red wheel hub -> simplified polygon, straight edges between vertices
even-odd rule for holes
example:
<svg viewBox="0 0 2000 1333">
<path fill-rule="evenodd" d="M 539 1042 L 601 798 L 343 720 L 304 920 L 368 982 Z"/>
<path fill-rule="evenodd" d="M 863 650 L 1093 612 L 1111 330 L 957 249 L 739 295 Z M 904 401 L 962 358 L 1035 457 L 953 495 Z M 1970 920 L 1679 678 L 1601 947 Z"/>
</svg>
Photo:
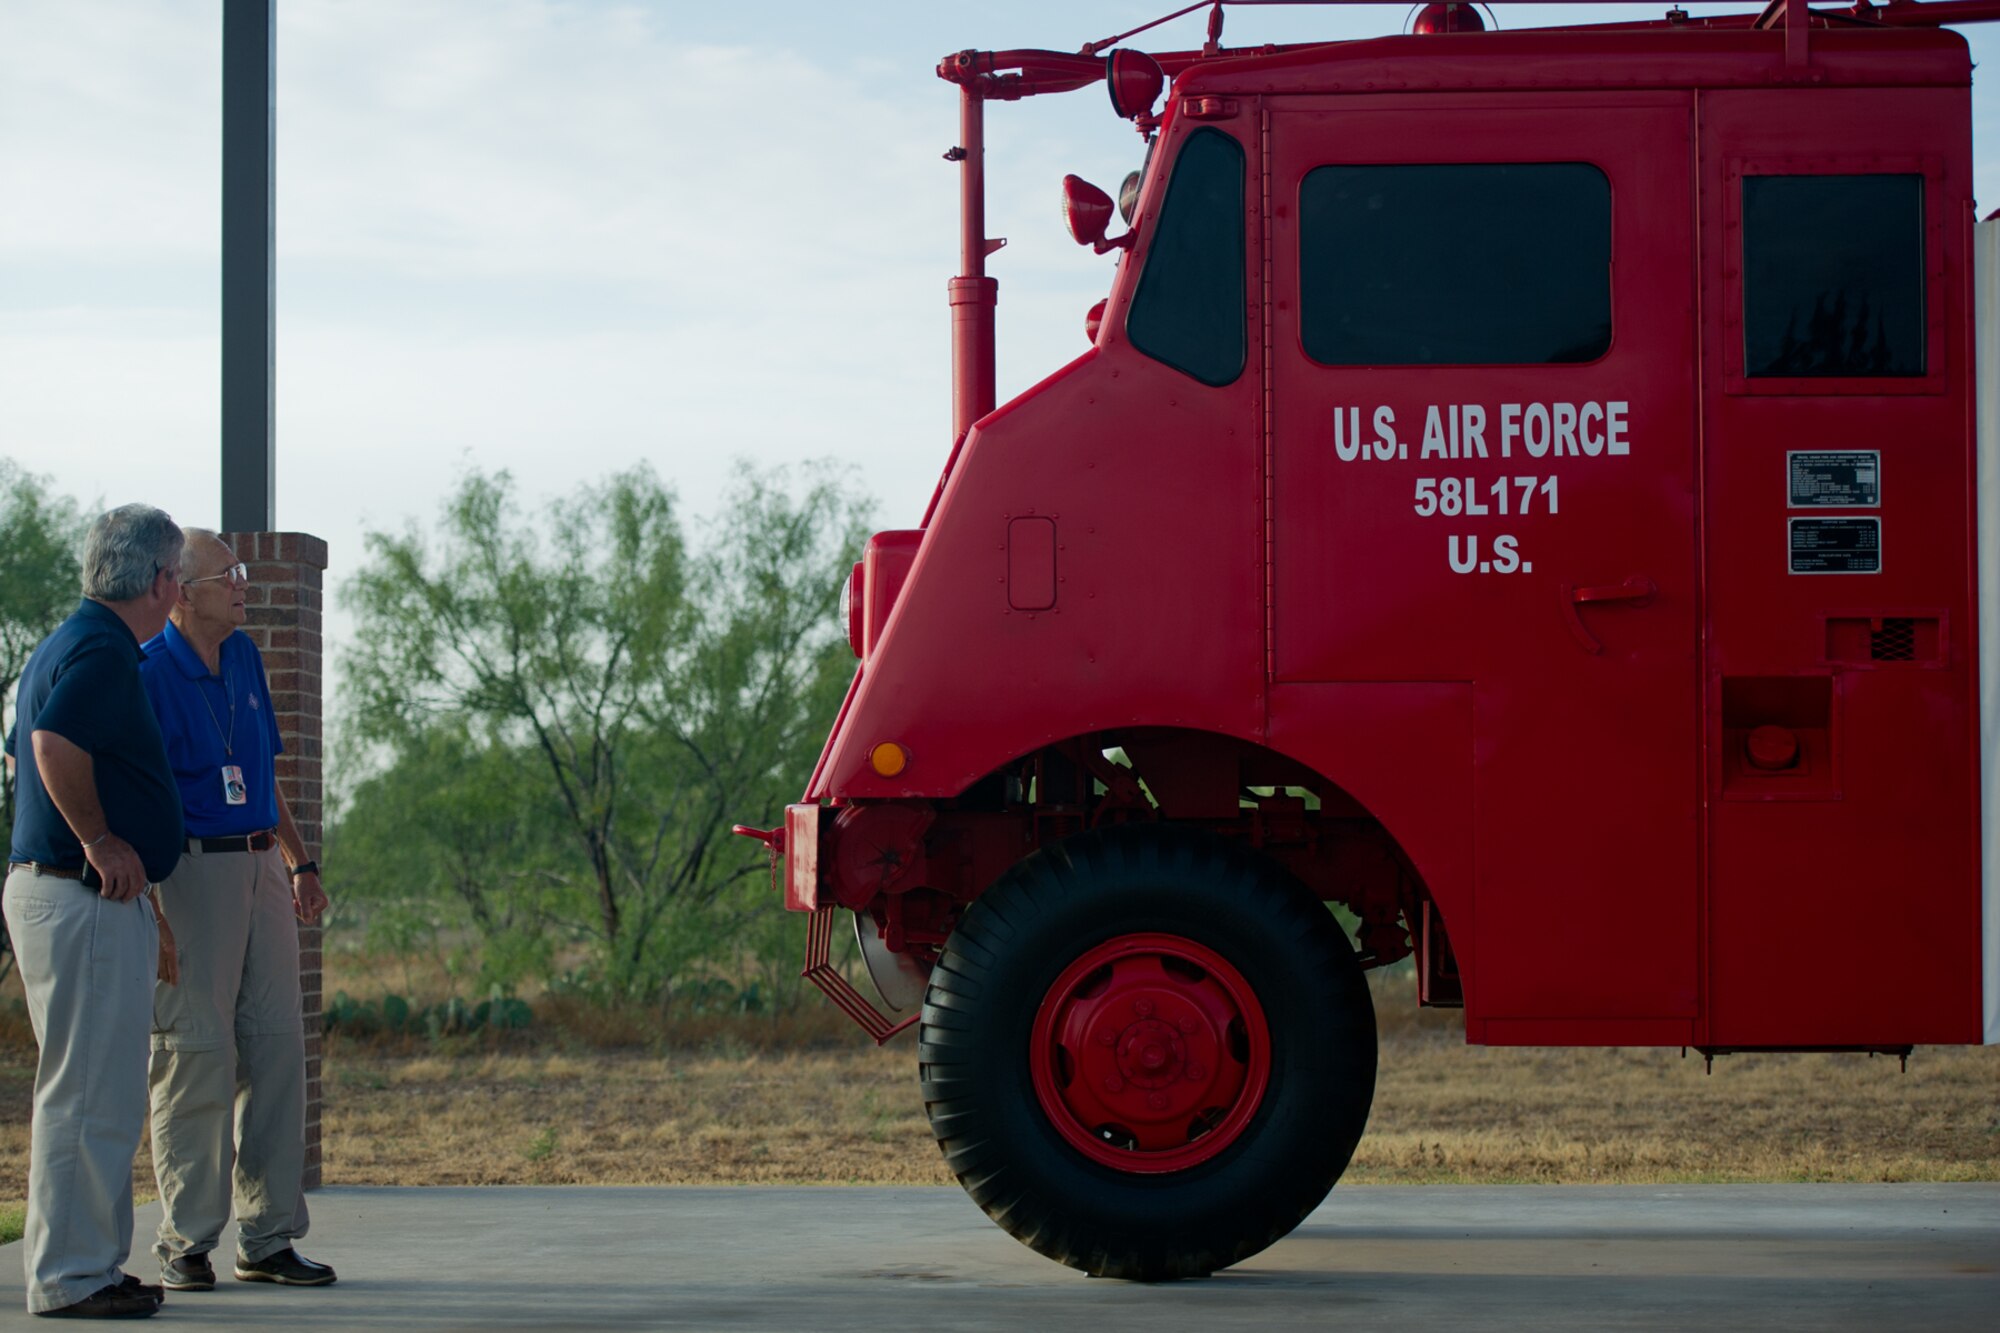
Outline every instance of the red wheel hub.
<svg viewBox="0 0 2000 1333">
<path fill-rule="evenodd" d="M 1182 1170 L 1211 1158 L 1233 1143 L 1254 1116 L 1269 1080 L 1270 1046 L 1266 1021 L 1254 993 L 1236 968 L 1211 949 L 1181 936 L 1149 933 L 1120 936 L 1091 948 L 1065 968 L 1045 997 L 1035 1019 L 1029 1060 L 1034 1086 L 1043 1109 L 1064 1139 L 1092 1160 L 1127 1172 L 1157 1173 Z"/>
</svg>

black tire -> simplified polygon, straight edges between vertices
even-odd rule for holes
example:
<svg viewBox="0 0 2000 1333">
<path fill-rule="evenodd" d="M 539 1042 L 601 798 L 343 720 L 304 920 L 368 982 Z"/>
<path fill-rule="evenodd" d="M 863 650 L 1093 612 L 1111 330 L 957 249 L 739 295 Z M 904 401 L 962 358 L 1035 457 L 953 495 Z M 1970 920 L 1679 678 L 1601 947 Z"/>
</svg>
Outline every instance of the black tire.
<svg viewBox="0 0 2000 1333">
<path fill-rule="evenodd" d="M 920 1075 L 928 1116 L 947 1162 L 974 1200 L 1013 1237 L 1050 1258 L 1094 1275 L 1153 1281 L 1205 1275 L 1255 1254 L 1290 1232 L 1324 1199 L 1351 1159 L 1372 1105 L 1377 1039 L 1371 997 L 1351 944 L 1322 904 L 1283 869 L 1220 837 L 1153 824 L 1089 833 L 1049 847 L 1018 864 L 968 910 L 932 975 L 919 1028 Z M 1036 1088 L 1029 1061 L 1038 1010 L 1075 959 L 1141 934 L 1189 939 L 1232 965 L 1254 993 L 1268 1032 L 1268 1076 L 1260 1099 L 1208 1160 L 1162 1172 L 1120 1169 L 1083 1152 L 1057 1125 Z"/>
</svg>

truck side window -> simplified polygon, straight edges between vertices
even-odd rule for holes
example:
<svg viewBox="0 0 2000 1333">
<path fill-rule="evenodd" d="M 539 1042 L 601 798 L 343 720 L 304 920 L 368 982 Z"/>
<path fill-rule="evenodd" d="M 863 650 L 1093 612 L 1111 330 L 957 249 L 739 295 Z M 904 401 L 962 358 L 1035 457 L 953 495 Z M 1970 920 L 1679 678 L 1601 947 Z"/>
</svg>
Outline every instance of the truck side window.
<svg viewBox="0 0 2000 1333">
<path fill-rule="evenodd" d="M 1138 350 L 1209 385 L 1229 384 L 1239 376 L 1246 362 L 1244 155 L 1240 144 L 1223 132 L 1206 126 L 1189 135 L 1180 152 L 1127 321 L 1126 335 Z"/>
<path fill-rule="evenodd" d="M 1588 362 L 1605 354 L 1611 341 L 1611 218 L 1609 182 L 1600 169 L 1587 163 L 1324 166 L 1307 173 L 1300 190 L 1301 334 L 1307 356 L 1325 365 L 1551 364 Z"/>
<path fill-rule="evenodd" d="M 1926 373 L 1923 177 L 1917 174 L 1744 176 L 1742 180 L 1743 237 L 1744 365 L 1746 377 L 1919 377 Z"/>
</svg>

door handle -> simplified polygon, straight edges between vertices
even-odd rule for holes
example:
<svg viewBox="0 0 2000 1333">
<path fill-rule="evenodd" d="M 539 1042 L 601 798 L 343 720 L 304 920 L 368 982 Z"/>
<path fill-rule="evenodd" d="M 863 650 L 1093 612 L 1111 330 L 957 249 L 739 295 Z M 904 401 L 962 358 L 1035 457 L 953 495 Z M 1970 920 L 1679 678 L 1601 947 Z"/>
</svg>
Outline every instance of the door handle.
<svg viewBox="0 0 2000 1333">
<path fill-rule="evenodd" d="M 1638 609 L 1649 605 L 1658 593 L 1658 587 L 1651 579 L 1641 575 L 1633 575 L 1617 584 L 1581 586 L 1567 583 L 1561 585 L 1561 604 L 1566 623 L 1573 637 L 1586 652 L 1596 655 L 1603 653 L 1603 645 L 1585 627 L 1576 608 L 1585 604 L 1625 602 Z"/>
</svg>

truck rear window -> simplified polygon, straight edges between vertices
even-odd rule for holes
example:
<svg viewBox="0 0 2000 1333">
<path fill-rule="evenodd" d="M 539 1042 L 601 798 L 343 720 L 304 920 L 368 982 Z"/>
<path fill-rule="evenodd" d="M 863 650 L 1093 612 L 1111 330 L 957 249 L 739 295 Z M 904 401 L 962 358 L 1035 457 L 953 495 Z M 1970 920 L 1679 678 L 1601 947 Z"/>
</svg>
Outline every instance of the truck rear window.
<svg viewBox="0 0 2000 1333">
<path fill-rule="evenodd" d="M 1179 154 L 1127 322 L 1127 336 L 1136 349 L 1209 385 L 1224 385 L 1238 378 L 1246 361 L 1244 155 L 1236 140 L 1211 127 L 1190 134 Z"/>
<path fill-rule="evenodd" d="M 1611 335 L 1609 182 L 1597 167 L 1584 163 L 1325 166 L 1307 173 L 1300 190 L 1301 333 L 1307 355 L 1326 365 L 1541 364 L 1590 362 L 1608 351 Z"/>
<path fill-rule="evenodd" d="M 1746 377 L 1888 377 L 1926 374 L 1923 177 L 1917 174 L 1874 175 L 1746 175 L 1742 180 L 1744 271 L 1744 364 Z"/>
</svg>

